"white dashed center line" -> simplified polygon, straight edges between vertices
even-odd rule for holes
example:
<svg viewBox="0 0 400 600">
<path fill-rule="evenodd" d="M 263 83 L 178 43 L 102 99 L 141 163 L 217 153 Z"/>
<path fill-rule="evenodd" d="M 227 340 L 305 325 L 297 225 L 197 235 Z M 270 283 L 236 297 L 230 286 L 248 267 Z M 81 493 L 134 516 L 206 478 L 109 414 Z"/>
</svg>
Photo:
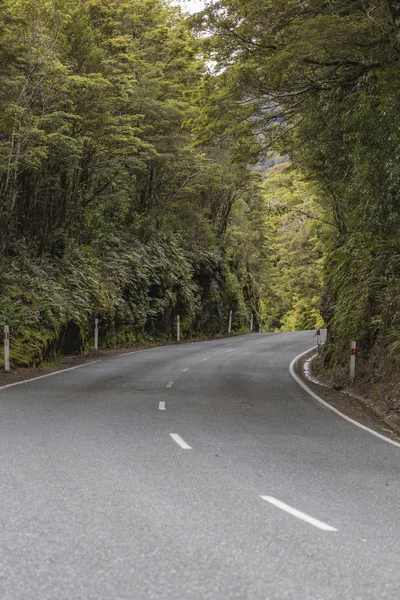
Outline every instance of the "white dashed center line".
<svg viewBox="0 0 400 600">
<path fill-rule="evenodd" d="M 228 350 L 225 352 L 229 353 L 238 350 L 235 348 L 233 349 Z"/>
<path fill-rule="evenodd" d="M 182 372 L 186 372 L 190 369 L 188 368 L 186 368 L 182 370 Z"/>
<path fill-rule="evenodd" d="M 166 410 L 166 405 L 165 401 L 160 401 L 159 404 L 159 410 Z"/>
<path fill-rule="evenodd" d="M 178 434 L 170 434 L 170 435 L 175 442 L 183 449 L 187 450 L 192 449 Z"/>
<path fill-rule="evenodd" d="M 211 357 L 207 357 L 207 358 L 202 359 L 202 363 L 203 362 L 210 360 Z"/>
<path fill-rule="evenodd" d="M 172 381 L 168 383 L 166 387 L 169 388 L 171 388 L 173 386 L 174 382 Z"/>
<path fill-rule="evenodd" d="M 328 531 L 333 532 L 337 531 L 337 529 L 304 513 L 288 505 L 273 497 L 269 496 L 259 496 L 264 500 L 297 518 L 310 524 L 324 531 Z"/>
</svg>

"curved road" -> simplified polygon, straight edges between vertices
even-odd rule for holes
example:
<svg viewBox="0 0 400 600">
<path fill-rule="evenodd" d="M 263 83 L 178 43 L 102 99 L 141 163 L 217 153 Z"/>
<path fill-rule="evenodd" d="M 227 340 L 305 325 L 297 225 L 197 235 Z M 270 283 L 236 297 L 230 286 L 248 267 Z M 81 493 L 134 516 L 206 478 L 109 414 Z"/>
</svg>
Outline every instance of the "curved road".
<svg viewBox="0 0 400 600">
<path fill-rule="evenodd" d="M 396 599 L 400 597 L 400 449 L 352 425 L 314 401 L 291 377 L 287 368 L 294 357 L 315 344 L 312 331 L 286 334 L 251 335 L 210 342 L 179 345 L 109 359 L 0 391 L 0 491 L 1 495 L 0 588 L 1 600 L 286 600 L 341 600 Z"/>
</svg>

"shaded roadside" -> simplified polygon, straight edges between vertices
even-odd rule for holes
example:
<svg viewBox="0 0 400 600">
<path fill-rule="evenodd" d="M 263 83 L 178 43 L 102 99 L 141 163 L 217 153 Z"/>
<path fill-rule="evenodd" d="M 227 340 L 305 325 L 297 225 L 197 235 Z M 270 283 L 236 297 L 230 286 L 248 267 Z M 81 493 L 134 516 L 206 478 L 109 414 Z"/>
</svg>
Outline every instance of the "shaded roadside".
<svg viewBox="0 0 400 600">
<path fill-rule="evenodd" d="M 314 349 L 297 362 L 297 372 L 304 380 L 310 389 L 322 399 L 345 415 L 374 430 L 379 432 L 396 441 L 400 441 L 400 413 L 396 411 L 393 413 L 383 404 L 374 400 L 371 396 L 365 394 L 366 387 L 362 387 L 363 395 L 356 385 L 349 388 L 343 387 L 339 390 L 333 388 L 335 384 L 328 376 L 321 374 L 321 361 Z"/>
</svg>

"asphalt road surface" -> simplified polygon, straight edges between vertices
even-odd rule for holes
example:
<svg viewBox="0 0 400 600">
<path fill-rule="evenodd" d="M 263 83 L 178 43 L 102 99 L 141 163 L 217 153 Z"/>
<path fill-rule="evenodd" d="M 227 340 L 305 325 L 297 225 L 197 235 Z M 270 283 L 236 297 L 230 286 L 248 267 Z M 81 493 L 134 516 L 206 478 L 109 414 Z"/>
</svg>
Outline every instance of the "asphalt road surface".
<svg viewBox="0 0 400 600">
<path fill-rule="evenodd" d="M 0 391 L 0 521 L 0 599 L 5 600 L 254 600 L 379 600 L 400 598 L 400 448 L 374 437 L 318 404 L 289 375 L 290 360 L 316 343 L 312 332 L 244 336 L 210 342 L 178 345 L 109 359 Z"/>
</svg>

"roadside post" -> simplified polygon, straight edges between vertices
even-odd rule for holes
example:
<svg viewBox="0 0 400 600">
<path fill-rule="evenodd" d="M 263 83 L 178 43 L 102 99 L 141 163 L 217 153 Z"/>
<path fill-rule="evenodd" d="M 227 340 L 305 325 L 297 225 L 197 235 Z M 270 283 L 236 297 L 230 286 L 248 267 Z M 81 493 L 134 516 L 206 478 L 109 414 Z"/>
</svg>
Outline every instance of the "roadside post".
<svg viewBox="0 0 400 600">
<path fill-rule="evenodd" d="M 10 371 L 10 357 L 9 336 L 9 326 L 5 324 L 4 329 L 4 370 L 6 371 Z"/>
<path fill-rule="evenodd" d="M 261 335 L 262 331 L 262 325 L 260 322 L 259 327 L 259 332 Z"/>
<path fill-rule="evenodd" d="M 321 333 L 320 328 L 317 328 L 316 333 L 317 339 L 318 353 L 321 353 Z"/>
<path fill-rule="evenodd" d="M 230 310 L 229 315 L 228 333 L 229 334 L 231 334 L 232 324 L 232 310 Z"/>
<path fill-rule="evenodd" d="M 180 315 L 178 315 L 177 318 L 177 342 L 180 342 Z"/>
<path fill-rule="evenodd" d="M 99 321 L 96 317 L 95 322 L 94 340 L 94 349 L 97 350 L 98 350 L 98 325 Z"/>
<path fill-rule="evenodd" d="M 357 342 L 352 340 L 351 344 L 350 363 L 349 375 L 350 373 L 350 381 L 353 383 L 355 379 L 355 372 L 356 360 L 357 346 Z"/>
<path fill-rule="evenodd" d="M 254 331 L 253 330 L 253 313 L 251 314 L 250 323 L 250 332 Z"/>
</svg>

